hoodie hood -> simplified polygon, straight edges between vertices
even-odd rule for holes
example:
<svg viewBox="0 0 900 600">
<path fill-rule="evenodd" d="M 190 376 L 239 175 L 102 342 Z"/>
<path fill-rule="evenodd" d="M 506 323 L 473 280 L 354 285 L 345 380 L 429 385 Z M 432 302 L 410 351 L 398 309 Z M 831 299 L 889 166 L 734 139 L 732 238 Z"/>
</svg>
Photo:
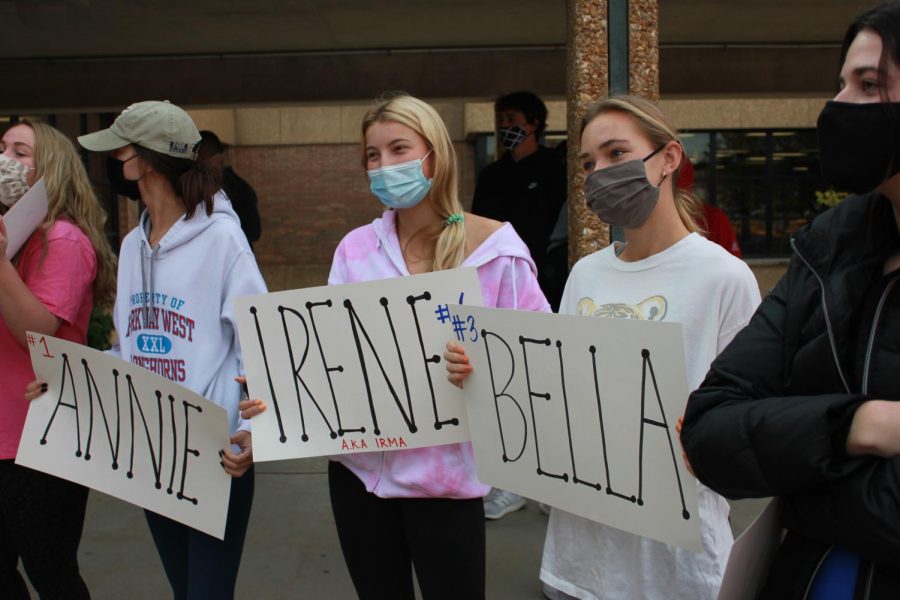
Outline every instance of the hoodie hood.
<svg viewBox="0 0 900 600">
<path fill-rule="evenodd" d="M 198 205 L 190 218 L 184 215 L 166 232 L 155 248 L 151 247 L 147 235 L 150 228 L 149 212 L 146 210 L 142 213 L 138 230 L 140 238 L 141 287 L 145 319 L 149 319 L 149 311 L 153 309 L 156 290 L 155 263 L 172 254 L 216 223 L 224 220 L 231 221 L 240 228 L 240 222 L 227 197 L 220 191 L 213 198 L 213 213 L 208 216 L 202 204 Z"/>
<path fill-rule="evenodd" d="M 202 204 L 197 206 L 192 217 L 188 218 L 184 215 L 168 230 L 152 253 L 161 258 L 193 239 L 209 227 L 221 220 L 229 220 L 240 226 L 240 221 L 228 198 L 220 191 L 214 196 L 213 211 L 211 215 L 207 215 Z M 146 209 L 141 215 L 139 230 L 145 253 L 149 256 L 151 253 L 147 233 L 150 227 L 149 214 Z"/>
</svg>

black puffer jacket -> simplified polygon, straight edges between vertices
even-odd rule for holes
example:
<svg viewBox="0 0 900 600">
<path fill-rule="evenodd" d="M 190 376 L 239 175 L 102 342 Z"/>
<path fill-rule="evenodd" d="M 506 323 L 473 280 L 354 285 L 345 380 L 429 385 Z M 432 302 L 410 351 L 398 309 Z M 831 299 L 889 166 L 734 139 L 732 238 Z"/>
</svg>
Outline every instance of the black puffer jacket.
<svg viewBox="0 0 900 600">
<path fill-rule="evenodd" d="M 714 490 L 730 498 L 776 496 L 782 499 L 784 526 L 789 532 L 774 564 L 765 598 L 803 598 L 823 556 L 835 543 L 862 555 L 865 561 L 858 582 L 858 596 L 900 598 L 900 458 L 848 457 L 845 440 L 856 408 L 867 399 L 900 400 L 900 284 L 896 275 L 883 276 L 884 261 L 899 248 L 900 240 L 891 204 L 886 198 L 872 195 L 850 197 L 798 232 L 792 242 L 794 254 L 786 275 L 761 305 L 749 324 L 716 359 L 703 385 L 689 399 L 681 438 L 689 460 L 699 480 Z"/>
</svg>

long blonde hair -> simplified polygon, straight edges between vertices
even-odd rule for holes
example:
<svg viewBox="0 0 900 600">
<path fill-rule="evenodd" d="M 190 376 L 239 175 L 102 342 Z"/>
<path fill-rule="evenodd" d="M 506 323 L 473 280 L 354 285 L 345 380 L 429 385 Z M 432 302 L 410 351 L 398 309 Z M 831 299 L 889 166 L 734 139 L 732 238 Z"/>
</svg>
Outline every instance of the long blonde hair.
<svg viewBox="0 0 900 600">
<path fill-rule="evenodd" d="M 581 122 L 581 131 L 582 135 L 589 123 L 599 116 L 609 112 L 619 112 L 630 116 L 639 128 L 647 137 L 653 147 L 657 148 L 672 141 L 679 142 L 677 131 L 663 111 L 654 103 L 641 97 L 630 95 L 617 95 L 591 104 Z M 702 204 L 693 194 L 678 187 L 677 183 L 680 179 L 681 170 L 687 158 L 684 153 L 682 162 L 672 174 L 669 180 L 672 189 L 676 209 L 681 220 L 687 229 L 692 232 L 702 232 Z"/>
<path fill-rule="evenodd" d="M 93 283 L 94 305 L 101 306 L 111 304 L 115 297 L 117 260 L 104 233 L 106 214 L 96 197 L 83 164 L 72 142 L 60 131 L 45 123 L 26 119 L 18 122 L 31 128 L 35 136 L 35 180 L 43 177 L 47 190 L 49 209 L 43 228 L 45 232 L 60 218 L 68 220 L 80 228 L 89 239 L 94 249 L 97 263 L 97 272 Z"/>
<path fill-rule="evenodd" d="M 362 164 L 365 169 L 367 163 L 365 138 L 368 128 L 376 122 L 395 122 L 408 127 L 424 138 L 432 153 L 434 169 L 431 188 L 425 201 L 430 202 L 443 221 L 455 214 L 462 214 L 463 208 L 458 196 L 458 175 L 457 156 L 448 131 L 441 117 L 430 105 L 412 96 L 402 93 L 384 99 L 367 112 L 362 122 Z M 465 259 L 466 238 L 465 227 L 461 220 L 450 224 L 442 223 L 440 231 L 430 231 L 435 240 L 434 253 L 431 270 L 436 271 L 455 268 Z"/>
</svg>

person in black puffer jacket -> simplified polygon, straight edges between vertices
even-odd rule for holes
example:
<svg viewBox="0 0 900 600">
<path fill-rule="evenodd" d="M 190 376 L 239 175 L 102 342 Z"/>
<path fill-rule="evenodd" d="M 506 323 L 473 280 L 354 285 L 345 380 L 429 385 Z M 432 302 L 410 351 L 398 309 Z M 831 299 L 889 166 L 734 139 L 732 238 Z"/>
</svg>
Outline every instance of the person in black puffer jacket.
<svg viewBox="0 0 900 600">
<path fill-rule="evenodd" d="M 687 458 L 700 482 L 730 498 L 776 496 L 781 500 L 783 525 L 787 531 L 760 598 L 900 598 L 900 401 L 900 190 L 900 2 L 887 2 L 856 18 L 845 36 L 840 93 L 821 111 L 818 128 L 823 174 L 830 183 L 856 193 L 803 228 L 792 239 L 793 256 L 787 272 L 745 328 L 717 358 L 701 387 L 690 396 L 681 435 Z"/>
</svg>

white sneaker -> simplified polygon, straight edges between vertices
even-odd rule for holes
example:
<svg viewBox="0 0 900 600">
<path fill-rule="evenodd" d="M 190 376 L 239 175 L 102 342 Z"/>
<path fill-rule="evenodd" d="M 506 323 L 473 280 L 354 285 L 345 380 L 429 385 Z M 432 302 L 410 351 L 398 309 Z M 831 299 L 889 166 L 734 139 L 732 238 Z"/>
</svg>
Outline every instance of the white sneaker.
<svg viewBox="0 0 900 600">
<path fill-rule="evenodd" d="M 509 513 L 517 511 L 525 507 L 526 503 L 525 498 L 514 493 L 495 488 L 484 498 L 484 509 L 486 519 L 495 520 L 499 519 Z"/>
</svg>

